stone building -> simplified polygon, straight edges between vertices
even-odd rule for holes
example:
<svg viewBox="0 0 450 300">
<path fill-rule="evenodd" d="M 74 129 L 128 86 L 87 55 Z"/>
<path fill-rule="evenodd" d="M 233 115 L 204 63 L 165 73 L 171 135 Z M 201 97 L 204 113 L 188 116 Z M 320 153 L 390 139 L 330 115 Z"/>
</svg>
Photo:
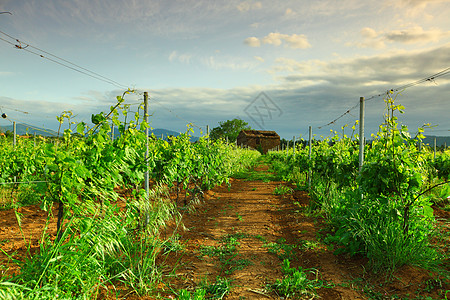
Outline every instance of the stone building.
<svg viewBox="0 0 450 300">
<path fill-rule="evenodd" d="M 251 148 L 261 150 L 263 154 L 266 154 L 269 150 L 274 148 L 280 145 L 280 136 L 274 131 L 250 130 L 242 130 L 239 134 L 237 138 L 237 145 Z"/>
</svg>

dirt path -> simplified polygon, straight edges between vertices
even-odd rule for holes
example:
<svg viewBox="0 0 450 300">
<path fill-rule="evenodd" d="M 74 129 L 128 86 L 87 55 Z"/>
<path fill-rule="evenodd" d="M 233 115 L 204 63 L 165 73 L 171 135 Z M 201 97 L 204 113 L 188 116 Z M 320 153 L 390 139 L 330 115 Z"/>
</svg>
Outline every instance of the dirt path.
<svg viewBox="0 0 450 300">
<path fill-rule="evenodd" d="M 223 186 L 216 188 L 208 194 L 204 202 L 192 213 L 188 213 L 183 216 L 183 223 L 187 230 L 179 231 L 181 242 L 185 243 L 185 251 L 179 256 L 171 256 L 165 263 L 170 266 L 177 264 L 176 277 L 171 283 L 176 289 L 196 290 L 206 278 L 208 283 L 214 283 L 218 277 L 227 278 L 231 284 L 231 290 L 224 299 L 279 299 L 276 293 L 265 288 L 267 284 L 283 279 L 282 264 L 284 258 L 291 260 L 291 267 L 315 268 L 319 278 L 332 286 L 316 289 L 317 294 L 324 299 L 366 299 L 363 295 L 353 289 L 350 284 L 344 287 L 352 278 L 355 268 L 361 268 L 358 261 L 354 262 L 346 261 L 341 264 L 333 254 L 324 245 L 317 241 L 318 230 L 324 227 L 318 218 L 300 216 L 301 206 L 309 202 L 306 193 L 297 191 L 293 194 L 274 195 L 274 190 L 283 183 L 278 181 L 248 181 L 241 179 L 233 179 L 230 188 Z M 231 242 L 237 246 L 232 254 L 220 256 L 220 249 L 226 248 Z M 267 171 L 267 166 L 259 166 L 259 172 Z M 310 279 L 315 279 L 312 273 Z"/>
</svg>

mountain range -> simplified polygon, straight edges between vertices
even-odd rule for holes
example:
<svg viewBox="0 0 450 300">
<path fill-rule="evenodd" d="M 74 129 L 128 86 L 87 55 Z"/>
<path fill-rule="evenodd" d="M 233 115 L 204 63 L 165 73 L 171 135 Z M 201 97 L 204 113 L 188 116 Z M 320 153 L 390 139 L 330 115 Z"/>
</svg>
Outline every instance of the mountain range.
<svg viewBox="0 0 450 300">
<path fill-rule="evenodd" d="M 26 124 L 20 123 L 16 123 L 16 135 L 27 135 L 25 134 L 35 135 L 33 134 L 49 137 L 54 137 L 58 135 L 56 131 L 49 129 L 41 128 L 34 126 Z M 166 140 L 168 136 L 177 136 L 181 133 L 171 130 L 158 128 L 156 129 L 150 130 L 150 136 L 152 133 L 158 138 L 162 138 Z M 0 132 L 6 132 L 8 131 L 13 132 L 13 125 L 9 125 L 7 126 L 0 126 Z M 191 136 L 191 142 L 195 142 L 199 140 L 199 137 Z M 116 127 L 114 130 L 114 135 L 117 136 L 119 135 L 119 131 Z"/>
</svg>

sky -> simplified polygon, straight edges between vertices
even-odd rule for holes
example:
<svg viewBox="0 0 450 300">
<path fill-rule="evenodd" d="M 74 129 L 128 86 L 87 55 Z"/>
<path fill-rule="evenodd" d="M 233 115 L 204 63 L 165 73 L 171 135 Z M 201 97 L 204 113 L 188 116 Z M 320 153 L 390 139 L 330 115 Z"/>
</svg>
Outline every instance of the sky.
<svg viewBox="0 0 450 300">
<path fill-rule="evenodd" d="M 239 117 L 255 129 L 274 130 L 283 138 L 307 138 L 309 125 L 317 136 L 328 136 L 334 131 L 351 135 L 351 127 L 359 117 L 359 99 L 365 96 L 365 134 L 368 138 L 384 120 L 386 91 L 393 89 L 396 102 L 405 106 L 405 113 L 398 116 L 401 123 L 407 125 L 412 135 L 425 123 L 435 126 L 425 130 L 426 135 L 450 136 L 450 75 L 430 77 L 450 67 L 450 0 L 287 0 L 279 1 L 235 0 L 223 1 L 201 0 L 0 0 L 0 12 L 8 12 L 0 15 L 0 108 L 10 119 L 0 119 L 0 126 L 11 125 L 10 120 L 56 130 L 58 124 L 56 117 L 64 111 L 72 111 L 76 122 L 89 122 L 92 114 L 106 112 L 127 89 L 136 90 L 136 94 L 125 95 L 125 100 L 135 111 L 143 98 L 142 92 L 148 92 L 152 127 L 184 132 L 188 123 L 193 123 L 197 136 L 221 122 Z M 404 88 L 423 79 L 430 80 Z"/>
</svg>

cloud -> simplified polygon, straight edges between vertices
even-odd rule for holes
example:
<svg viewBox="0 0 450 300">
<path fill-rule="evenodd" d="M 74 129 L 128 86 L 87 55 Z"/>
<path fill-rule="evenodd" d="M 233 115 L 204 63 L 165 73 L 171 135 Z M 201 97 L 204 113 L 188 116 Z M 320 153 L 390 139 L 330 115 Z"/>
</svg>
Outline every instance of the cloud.
<svg viewBox="0 0 450 300">
<path fill-rule="evenodd" d="M 205 56 L 194 55 L 186 54 L 180 54 L 176 51 L 172 51 L 168 57 L 169 62 L 179 62 L 184 64 L 199 63 L 211 69 L 216 70 L 224 69 L 235 70 L 241 70 L 250 69 L 256 67 L 257 63 L 253 61 L 239 57 L 224 55 L 221 54 L 222 51 L 216 50 L 215 55 Z M 263 63 L 264 59 L 258 56 L 254 56 L 255 60 Z"/>
<path fill-rule="evenodd" d="M 289 16 L 294 14 L 294 12 L 291 8 L 287 8 L 285 11 L 285 16 Z"/>
<path fill-rule="evenodd" d="M 320 61 L 315 61 L 297 62 L 285 59 L 280 59 L 276 61 L 280 70 L 284 71 L 288 70 L 294 73 L 279 77 L 281 81 L 288 83 L 296 84 L 305 80 L 316 80 L 327 83 L 334 86 L 345 87 L 345 86 L 358 88 L 363 87 L 366 91 L 369 81 L 381 90 L 402 85 L 406 83 L 413 82 L 440 71 L 446 66 L 450 65 L 450 57 L 447 55 L 450 50 L 450 44 L 442 47 L 420 51 L 397 51 L 375 56 L 350 58 L 346 59 L 340 58 L 328 62 Z M 449 79 L 442 76 L 437 82 L 447 83 Z M 308 70 L 304 74 L 302 70 Z"/>
<path fill-rule="evenodd" d="M 252 47 L 260 47 L 261 43 L 261 41 L 256 37 L 248 37 L 250 38 L 246 38 L 244 41 L 245 44 Z"/>
<path fill-rule="evenodd" d="M 416 44 L 436 43 L 442 40 L 442 39 L 450 36 L 450 31 L 443 31 L 439 29 L 424 30 L 421 26 L 416 26 L 401 30 L 382 31 L 378 32 L 371 28 L 367 27 L 362 29 L 360 33 L 364 39 L 362 42 L 356 43 L 356 46 L 364 48 L 378 48 L 378 49 L 386 47 L 386 43 Z M 350 43 L 347 45 L 355 45 L 355 43 Z"/>
<path fill-rule="evenodd" d="M 244 43 L 252 47 L 259 47 L 263 44 L 268 44 L 276 46 L 279 46 L 285 42 L 285 46 L 296 49 L 303 49 L 310 48 L 311 44 L 308 41 L 307 37 L 303 34 L 298 35 L 293 33 L 292 35 L 277 33 L 269 33 L 268 35 L 260 39 L 256 37 L 250 37 L 244 40 Z"/>
<path fill-rule="evenodd" d="M 406 44 L 413 43 L 419 43 L 438 42 L 442 38 L 450 36 L 450 31 L 445 32 L 438 29 L 433 29 L 426 31 L 421 28 L 422 27 L 417 26 L 406 30 L 397 30 L 386 33 L 384 36 L 386 40 L 391 42 L 408 43 Z"/>
<path fill-rule="evenodd" d="M 258 60 L 258 61 L 263 63 L 265 61 L 262 57 L 258 56 L 254 56 L 255 59 Z"/>
<path fill-rule="evenodd" d="M 211 69 L 218 70 L 222 69 L 239 70 L 246 70 L 251 69 L 257 66 L 257 63 L 253 61 L 249 61 L 245 59 L 239 57 L 227 56 L 221 56 L 215 55 L 217 56 L 212 56 L 204 57 L 200 59 L 201 63 Z"/>
<path fill-rule="evenodd" d="M 92 38 L 103 41 L 107 38 L 114 40 L 119 39 L 123 40 L 127 37 L 142 37 L 144 33 L 146 38 L 155 36 L 184 39 L 196 38 L 202 34 L 216 32 L 231 22 L 231 16 L 236 15 L 236 3 L 217 3 L 206 0 L 171 1 L 161 0 L 144 1 L 140 0 L 94 0 L 79 0 L 65 1 L 49 0 L 44 3 L 37 1 L 11 1 L 10 9 L 14 16 L 11 21 L 18 30 L 27 33 L 28 39 L 33 34 L 41 36 L 52 36 L 56 34 L 74 38 L 75 37 Z M 256 9 L 262 4 L 249 2 L 252 9 Z M 105 36 L 104 30 L 110 32 L 109 36 Z M 39 31 L 29 30 L 33 28 L 39 28 Z"/>
<path fill-rule="evenodd" d="M 282 57 L 278 57 L 280 58 L 275 59 L 275 65 L 268 71 L 270 74 L 274 74 L 282 72 L 292 73 L 297 72 L 302 73 L 306 73 L 311 72 L 318 67 L 323 66 L 325 62 L 318 60 L 300 61 L 302 62 L 296 61 L 298 60 Z"/>
<path fill-rule="evenodd" d="M 178 54 L 177 51 L 172 51 L 168 58 L 170 62 L 178 61 L 185 64 L 189 64 L 191 62 L 192 56 L 193 55 L 187 54 Z"/>
<path fill-rule="evenodd" d="M 393 0 L 395 1 L 389 0 L 385 0 L 383 4 L 387 7 L 393 7 L 402 10 L 403 14 L 414 17 L 419 15 L 423 18 L 431 19 L 434 17 L 426 12 L 428 7 L 439 7 L 439 5 L 449 3 L 450 0 Z"/>
<path fill-rule="evenodd" d="M 240 11 L 242 12 L 246 12 L 255 9 L 261 9 L 262 7 L 262 3 L 258 1 L 257 2 L 249 1 L 245 1 L 240 3 L 235 7 Z"/>
<path fill-rule="evenodd" d="M 366 38 L 376 38 L 378 35 L 376 31 L 374 29 L 366 27 L 361 30 L 361 35 Z"/>
</svg>

